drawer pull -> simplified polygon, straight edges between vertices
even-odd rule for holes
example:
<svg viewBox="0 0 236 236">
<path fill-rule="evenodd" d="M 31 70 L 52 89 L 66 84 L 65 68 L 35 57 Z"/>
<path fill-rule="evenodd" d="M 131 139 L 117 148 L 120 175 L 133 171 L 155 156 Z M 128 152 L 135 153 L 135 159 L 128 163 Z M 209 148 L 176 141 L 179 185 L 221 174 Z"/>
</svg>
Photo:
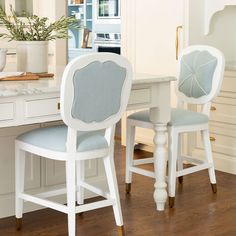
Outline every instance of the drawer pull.
<svg viewBox="0 0 236 236">
<path fill-rule="evenodd" d="M 216 111 L 216 107 L 215 106 L 211 106 L 211 111 Z"/>
<path fill-rule="evenodd" d="M 60 110 L 60 102 L 58 102 L 57 105 L 57 109 Z"/>
<path fill-rule="evenodd" d="M 212 136 L 210 137 L 210 141 L 216 141 L 216 138 Z"/>
</svg>

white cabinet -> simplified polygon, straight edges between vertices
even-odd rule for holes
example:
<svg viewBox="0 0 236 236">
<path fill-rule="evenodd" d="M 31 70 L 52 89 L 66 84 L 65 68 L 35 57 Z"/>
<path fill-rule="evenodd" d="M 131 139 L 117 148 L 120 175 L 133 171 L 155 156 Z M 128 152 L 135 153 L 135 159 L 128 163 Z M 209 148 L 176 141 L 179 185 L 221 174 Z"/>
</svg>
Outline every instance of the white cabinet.
<svg viewBox="0 0 236 236">
<path fill-rule="evenodd" d="M 236 111 L 236 72 L 226 71 L 221 91 L 218 97 L 213 101 L 212 106 L 209 125 L 210 127 L 210 132 L 212 148 L 214 161 L 216 169 L 230 173 L 236 174 Z M 193 149 L 193 154 L 202 158 L 204 154 L 203 147 L 201 142 L 200 135 L 197 134 L 196 145 Z"/>
<path fill-rule="evenodd" d="M 133 66 L 134 72 L 139 73 L 176 75 L 176 63 L 177 65 L 176 54 L 180 53 L 176 49 L 176 38 L 179 42 L 179 48 L 181 48 L 183 44 L 181 34 L 182 34 L 181 29 L 177 33 L 177 27 L 183 24 L 183 20 L 184 16 L 183 11 L 184 4 L 183 0 L 178 1 L 168 0 L 163 1 L 159 0 L 149 0 L 144 4 L 144 0 L 131 0 L 127 1 L 121 1 L 121 53 L 130 60 Z M 138 130 L 136 137 L 137 142 L 141 141 L 142 143 L 149 144 L 153 144 L 153 132 L 146 130 Z M 126 115 L 122 120 L 122 143 L 125 144 L 125 131 L 126 133 L 125 122 L 128 113 Z M 145 94 L 144 90 L 142 95 L 149 99 L 150 94 Z M 175 98 L 173 95 L 172 99 L 172 103 L 175 104 Z"/>
<path fill-rule="evenodd" d="M 236 154 L 235 150 L 236 140 L 236 124 L 235 120 L 236 116 L 236 91 L 235 87 L 236 75 L 235 71 L 229 71 L 236 69 L 236 32 L 234 28 L 236 21 L 235 17 L 236 13 L 236 0 L 187 0 L 185 3 L 185 11 L 184 32 L 185 46 L 196 44 L 205 44 L 213 46 L 221 50 L 224 54 L 226 61 L 226 70 L 220 94 L 213 102 L 210 117 L 210 124 L 209 122 L 214 162 L 215 162 L 216 169 L 236 174 Z M 200 136 L 196 135 L 198 137 L 192 136 L 188 143 L 188 151 L 194 155 L 202 158 L 204 154 L 200 140 Z"/>
<path fill-rule="evenodd" d="M 176 30 L 177 26 L 182 24 L 183 12 L 182 6 L 182 1 L 178 1 L 168 0 L 164 1 L 158 0 L 149 0 L 145 8 L 143 0 L 130 0 L 128 1 L 121 2 L 121 16 L 122 54 L 128 58 L 132 62 L 135 72 L 142 73 L 175 75 L 176 71 Z"/>
</svg>

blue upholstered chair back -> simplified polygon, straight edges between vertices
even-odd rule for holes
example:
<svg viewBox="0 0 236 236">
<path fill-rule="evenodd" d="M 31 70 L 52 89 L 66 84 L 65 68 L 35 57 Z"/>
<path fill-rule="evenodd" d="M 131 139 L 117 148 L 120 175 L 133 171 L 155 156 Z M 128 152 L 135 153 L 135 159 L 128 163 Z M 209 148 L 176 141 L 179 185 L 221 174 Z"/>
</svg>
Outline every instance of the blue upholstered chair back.
<svg viewBox="0 0 236 236">
<path fill-rule="evenodd" d="M 218 93 L 220 89 L 223 78 L 224 68 L 224 57 L 222 53 L 217 49 L 209 46 L 195 45 L 184 49 L 181 55 L 180 59 L 178 76 L 177 89 L 177 94 L 179 99 L 184 102 L 198 104 L 203 104 L 208 102 L 212 100 Z"/>
<path fill-rule="evenodd" d="M 63 120 L 68 126 L 77 130 L 86 131 L 102 129 L 109 127 L 118 121 L 121 117 L 127 106 L 132 80 L 132 71 L 130 63 L 124 58 L 119 55 L 108 53 L 96 53 L 77 58 L 70 62 L 67 66 L 63 75 L 61 91 L 61 112 Z"/>
</svg>

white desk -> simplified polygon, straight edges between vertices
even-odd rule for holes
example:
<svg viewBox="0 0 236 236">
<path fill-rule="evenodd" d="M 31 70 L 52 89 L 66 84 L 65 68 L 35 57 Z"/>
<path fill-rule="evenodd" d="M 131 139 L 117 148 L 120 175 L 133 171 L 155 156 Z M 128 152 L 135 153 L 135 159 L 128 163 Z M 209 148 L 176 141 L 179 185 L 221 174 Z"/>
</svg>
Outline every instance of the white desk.
<svg viewBox="0 0 236 236">
<path fill-rule="evenodd" d="M 0 127 L 10 127 L 52 121 L 61 120 L 59 103 L 60 87 L 56 80 L 51 80 L 43 79 L 38 81 L 4 82 L 0 82 Z M 154 125 L 155 136 L 154 139 L 155 149 L 154 153 L 156 178 L 154 197 L 157 206 L 157 210 L 164 210 L 164 205 L 166 201 L 167 197 L 165 178 L 167 157 L 165 148 L 166 140 L 167 123 L 170 119 L 170 81 L 175 80 L 175 77 L 163 76 L 137 75 L 133 82 L 128 108 L 129 110 L 144 108 L 150 108 L 150 118 Z"/>
</svg>

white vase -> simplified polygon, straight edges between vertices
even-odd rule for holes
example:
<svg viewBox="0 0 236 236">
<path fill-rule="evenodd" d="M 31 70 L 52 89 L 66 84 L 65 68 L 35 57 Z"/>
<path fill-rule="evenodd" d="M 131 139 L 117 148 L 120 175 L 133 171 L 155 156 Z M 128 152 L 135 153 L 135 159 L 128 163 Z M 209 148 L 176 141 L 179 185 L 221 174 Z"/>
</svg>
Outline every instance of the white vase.
<svg viewBox="0 0 236 236">
<path fill-rule="evenodd" d="M 48 72 L 48 41 L 18 41 L 17 44 L 17 71 L 28 72 L 37 73 L 41 73 Z"/>
<path fill-rule="evenodd" d="M 3 70 L 6 64 L 6 56 L 7 50 L 5 49 L 0 49 L 0 72 Z"/>
</svg>

